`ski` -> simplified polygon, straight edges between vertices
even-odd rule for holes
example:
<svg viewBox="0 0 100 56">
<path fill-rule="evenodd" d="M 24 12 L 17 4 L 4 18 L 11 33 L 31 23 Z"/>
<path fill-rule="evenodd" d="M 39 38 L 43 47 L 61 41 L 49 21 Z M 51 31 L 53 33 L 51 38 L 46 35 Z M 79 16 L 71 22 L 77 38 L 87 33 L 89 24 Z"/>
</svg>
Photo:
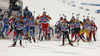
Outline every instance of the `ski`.
<svg viewBox="0 0 100 56">
<path fill-rule="evenodd" d="M 17 47 L 15 46 L 7 46 L 10 47 Z"/>
<path fill-rule="evenodd" d="M 76 47 L 78 46 L 72 45 L 70 46 Z M 64 44 L 67 45 L 71 45 L 68 43 Z"/>
<path fill-rule="evenodd" d="M 21 45 L 21 47 L 25 48 L 25 46 Z"/>
<path fill-rule="evenodd" d="M 64 46 L 66 45 L 60 45 L 60 47 Z"/>
<path fill-rule="evenodd" d="M 26 47 L 22 45 L 21 47 L 25 48 Z M 10 47 L 17 47 L 15 46 L 7 46 Z"/>
</svg>

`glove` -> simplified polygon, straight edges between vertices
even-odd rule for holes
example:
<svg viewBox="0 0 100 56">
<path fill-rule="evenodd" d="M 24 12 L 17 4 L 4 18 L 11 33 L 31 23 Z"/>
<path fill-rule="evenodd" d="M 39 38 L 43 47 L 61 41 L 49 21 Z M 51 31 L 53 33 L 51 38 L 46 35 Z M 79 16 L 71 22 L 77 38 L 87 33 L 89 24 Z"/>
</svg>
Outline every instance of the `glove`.
<svg viewBox="0 0 100 56">
<path fill-rule="evenodd" d="M 36 16 L 39 17 L 40 17 L 40 15 Z"/>
</svg>

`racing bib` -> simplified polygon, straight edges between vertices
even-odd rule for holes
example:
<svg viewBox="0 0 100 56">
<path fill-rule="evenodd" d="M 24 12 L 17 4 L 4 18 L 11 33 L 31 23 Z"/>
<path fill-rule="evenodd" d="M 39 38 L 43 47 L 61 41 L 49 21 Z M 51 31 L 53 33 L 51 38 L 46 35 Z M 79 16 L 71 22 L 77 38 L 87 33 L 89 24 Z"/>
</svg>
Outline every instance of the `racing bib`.
<svg viewBox="0 0 100 56">
<path fill-rule="evenodd" d="M 4 22 L 7 24 L 9 22 Z"/>
<path fill-rule="evenodd" d="M 32 23 L 30 23 L 30 25 L 35 25 Z"/>
<path fill-rule="evenodd" d="M 63 28 L 63 30 L 66 30 L 66 28 Z"/>
<path fill-rule="evenodd" d="M 46 22 L 48 20 L 45 19 L 42 21 Z"/>
<path fill-rule="evenodd" d="M 19 28 L 21 28 L 21 26 L 16 26 Z"/>
</svg>

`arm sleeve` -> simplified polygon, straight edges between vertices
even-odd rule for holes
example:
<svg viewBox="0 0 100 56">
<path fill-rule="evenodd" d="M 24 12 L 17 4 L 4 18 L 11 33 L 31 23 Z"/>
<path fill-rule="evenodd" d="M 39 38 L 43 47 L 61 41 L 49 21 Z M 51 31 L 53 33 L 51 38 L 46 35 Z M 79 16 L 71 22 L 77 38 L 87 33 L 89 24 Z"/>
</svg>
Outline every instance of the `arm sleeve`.
<svg viewBox="0 0 100 56">
<path fill-rule="evenodd" d="M 47 16 L 48 19 L 52 20 L 51 17 Z"/>
<path fill-rule="evenodd" d="M 41 16 L 36 18 L 38 19 L 36 20 L 38 20 L 43 17 Z"/>
<path fill-rule="evenodd" d="M 96 31 L 98 29 L 96 25 L 93 26 L 96 27 Z"/>
</svg>

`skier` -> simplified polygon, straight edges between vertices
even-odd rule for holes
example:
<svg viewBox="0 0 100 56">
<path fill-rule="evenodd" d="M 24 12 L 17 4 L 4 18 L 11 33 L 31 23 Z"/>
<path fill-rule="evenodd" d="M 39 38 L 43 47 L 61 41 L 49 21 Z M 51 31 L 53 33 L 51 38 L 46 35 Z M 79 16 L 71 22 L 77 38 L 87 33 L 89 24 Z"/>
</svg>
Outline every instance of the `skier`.
<svg viewBox="0 0 100 56">
<path fill-rule="evenodd" d="M 14 15 L 14 17 L 10 19 L 11 24 L 11 28 L 8 32 L 8 35 L 12 32 L 13 28 L 13 23 L 16 19 L 16 15 Z"/>
<path fill-rule="evenodd" d="M 61 29 L 61 24 L 63 21 L 63 17 L 60 17 L 60 20 L 57 21 L 55 25 L 56 26 L 55 31 L 57 34 L 58 34 Z"/>
<path fill-rule="evenodd" d="M 16 26 L 14 26 L 16 33 L 16 37 L 14 42 L 12 46 L 15 46 L 17 42 L 19 34 L 20 34 L 20 46 L 22 46 L 22 36 L 24 24 L 21 20 L 20 22 L 20 18 L 17 18 L 17 20 L 14 25 Z"/>
<path fill-rule="evenodd" d="M 1 32 L 3 25 L 2 27 L 3 19 L 3 18 L 0 14 L 0 38 L 2 36 L 3 39 L 5 39 L 3 34 L 2 31 Z"/>
<path fill-rule="evenodd" d="M 73 45 L 70 40 L 69 37 L 69 27 L 66 23 L 66 21 L 63 21 L 63 26 L 62 24 L 60 34 L 62 31 L 63 35 L 63 38 L 62 43 L 63 41 L 62 46 L 65 44 L 65 41 L 64 41 L 67 36 L 67 40 L 68 39 L 70 45 L 73 46 Z"/>
<path fill-rule="evenodd" d="M 73 16 L 71 20 L 69 23 L 70 28 L 71 32 L 71 41 L 73 41 L 74 33 L 74 28 L 75 18 Z"/>
<path fill-rule="evenodd" d="M 92 32 L 93 34 L 94 41 L 96 41 L 95 35 L 95 31 L 96 32 L 98 28 L 97 27 L 93 21 L 94 20 L 91 20 L 90 29 L 89 37 L 90 37 L 89 41 L 93 41 L 91 40 L 92 36 Z"/>
<path fill-rule="evenodd" d="M 80 36 L 81 35 L 85 33 L 86 33 L 87 37 L 88 42 L 89 40 L 89 33 L 88 28 L 90 24 L 88 23 L 87 22 L 85 18 L 83 21 L 82 28 L 80 32 Z"/>
<path fill-rule="evenodd" d="M 51 16 L 50 18 L 47 14 L 46 16 L 46 12 L 43 12 L 42 16 L 38 17 L 37 20 L 39 20 L 40 18 L 42 25 L 42 32 L 45 33 L 45 40 L 47 40 L 47 29 L 49 24 L 48 23 L 49 20 L 51 20 Z"/>
<path fill-rule="evenodd" d="M 4 18 L 4 26 L 2 30 L 2 34 L 6 28 L 6 36 L 8 36 L 9 24 L 9 19 L 6 15 Z"/>
<path fill-rule="evenodd" d="M 61 33 L 59 36 L 59 32 L 61 31 L 62 21 L 63 23 L 63 17 L 60 17 L 60 20 L 56 22 L 55 26 L 56 25 L 55 31 L 56 29 L 57 33 L 57 38 L 61 37 Z"/>
<path fill-rule="evenodd" d="M 83 23 L 79 21 L 79 19 L 78 17 L 75 21 L 74 27 L 75 39 L 74 41 L 76 41 L 77 38 L 77 45 L 79 45 L 79 40 L 82 39 L 82 41 L 86 41 L 82 38 L 80 38 L 80 32 L 81 28 L 80 27 L 82 24 Z"/>
<path fill-rule="evenodd" d="M 50 24 L 47 30 L 47 34 L 48 38 L 47 36 L 48 40 L 51 40 L 51 29 L 52 31 L 52 36 L 53 34 L 53 30 L 50 26 Z"/>
<path fill-rule="evenodd" d="M 2 27 L 3 19 L 3 18 L 0 14 L 0 26 L 2 29 L 3 25 Z"/>
<path fill-rule="evenodd" d="M 82 29 L 80 31 L 80 38 L 82 38 L 86 41 L 85 37 L 84 36 L 84 32 L 85 34 L 83 26 Z M 87 19 L 83 19 L 83 20 L 82 27 L 83 25 L 83 24 L 86 20 Z"/>
<path fill-rule="evenodd" d="M 28 35 L 29 31 L 28 32 L 29 28 L 29 20 L 25 20 L 27 21 L 22 21 L 24 22 L 24 26 L 25 26 L 23 29 L 23 36 L 25 36 L 24 40 L 25 39 L 28 40 L 29 38 L 29 33 Z M 31 41 L 30 42 L 31 44 Z"/>
<path fill-rule="evenodd" d="M 24 18 L 25 18 L 27 14 L 29 17 L 29 11 L 27 5 L 23 11 L 24 13 Z"/>
<path fill-rule="evenodd" d="M 5 39 L 3 34 L 1 30 L 1 26 L 0 29 L 0 39 L 2 35 L 3 40 L 4 39 Z"/>
<path fill-rule="evenodd" d="M 42 29 L 41 21 L 39 21 L 38 30 L 39 28 L 39 39 L 37 40 L 40 40 Z"/>
<path fill-rule="evenodd" d="M 35 39 L 35 28 L 37 24 L 37 23 L 34 18 L 34 16 L 31 16 L 29 23 L 29 31 L 32 38 L 34 42 L 36 42 Z M 31 38 L 30 39 L 31 41 Z"/>
</svg>

